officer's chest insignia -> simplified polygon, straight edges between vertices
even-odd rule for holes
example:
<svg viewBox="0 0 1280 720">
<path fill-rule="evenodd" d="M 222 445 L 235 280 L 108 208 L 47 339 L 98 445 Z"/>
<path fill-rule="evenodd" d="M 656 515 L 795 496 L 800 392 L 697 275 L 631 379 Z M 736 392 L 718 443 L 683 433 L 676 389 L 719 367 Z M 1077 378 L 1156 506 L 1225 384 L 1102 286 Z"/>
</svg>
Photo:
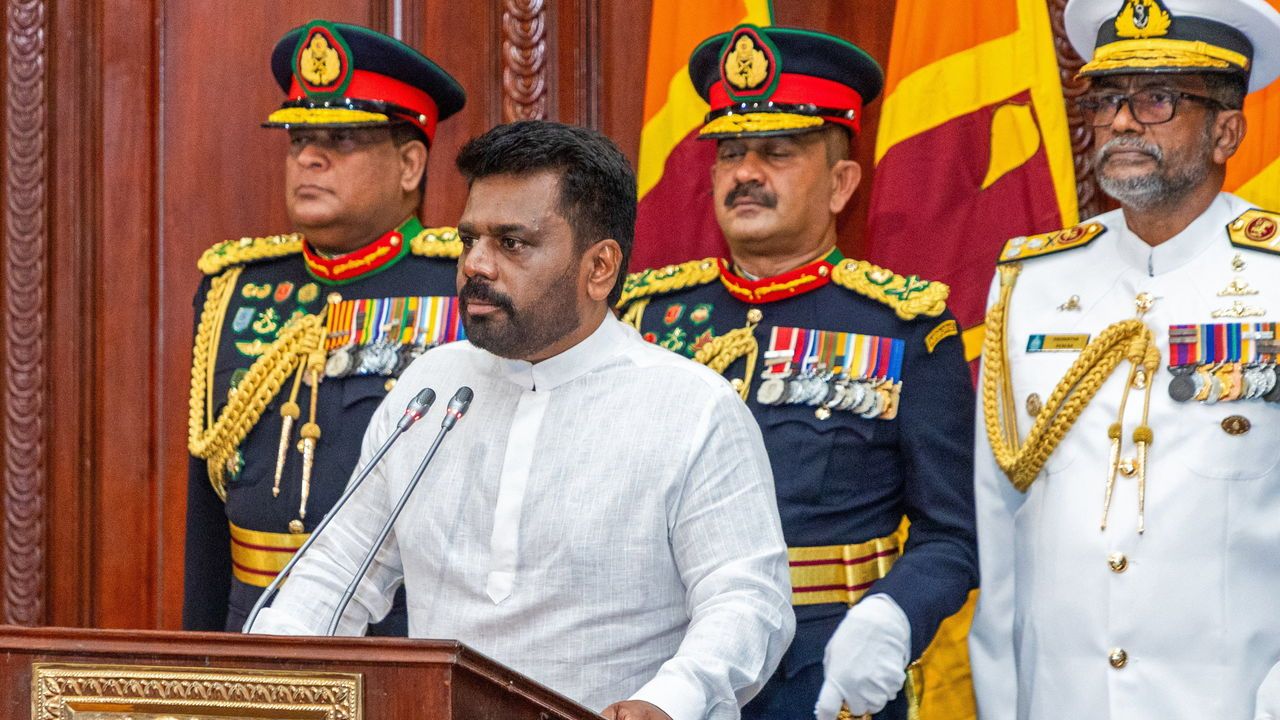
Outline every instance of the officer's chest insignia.
<svg viewBox="0 0 1280 720">
<path fill-rule="evenodd" d="M 330 305 L 327 318 L 325 347 L 328 355 L 325 371 L 328 377 L 344 377 L 358 375 L 397 375 L 424 351 L 438 345 L 464 339 L 465 332 L 460 321 L 457 298 L 452 296 L 421 296 L 341 300 Z"/>
<path fill-rule="evenodd" d="M 686 306 L 682 303 L 673 303 L 667 307 L 663 317 L 663 324 L 667 326 L 675 325 L 682 317 Z"/>
<path fill-rule="evenodd" d="M 1250 209 L 1228 224 L 1228 232 L 1232 244 L 1237 247 L 1276 254 L 1280 254 L 1280 214 L 1258 209 Z"/>
<path fill-rule="evenodd" d="M 1277 337 L 1277 322 L 1259 322 L 1255 323 L 1184 324 L 1169 326 L 1169 368 L 1171 378 L 1168 389 L 1170 396 L 1177 402 L 1197 401 L 1208 404 L 1241 400 L 1253 400 L 1280 403 L 1280 377 L 1276 363 L 1280 356 L 1280 341 Z"/>
<path fill-rule="evenodd" d="M 1033 334 L 1028 337 L 1026 353 L 1057 352 L 1082 352 L 1088 345 L 1091 336 L 1087 334 Z"/>
<path fill-rule="evenodd" d="M 836 412 L 851 412 L 865 418 L 894 419 L 898 412 L 905 342 L 900 339 L 841 332 L 777 326 L 771 329 L 769 343 L 762 360 L 763 369 L 756 399 L 761 405 L 808 405 L 816 408 L 815 415 L 824 421 Z"/>
<path fill-rule="evenodd" d="M 696 326 L 700 326 L 706 324 L 709 320 L 713 309 L 713 305 L 709 303 L 701 303 L 694 306 L 689 315 L 690 322 Z"/>
<path fill-rule="evenodd" d="M 1054 232 L 1013 238 L 1006 243 L 997 262 L 1002 264 L 1030 259 L 1086 246 L 1106 231 L 1106 227 L 1100 223 L 1090 222 Z"/>
<path fill-rule="evenodd" d="M 247 329 L 255 316 L 257 312 L 255 308 L 246 306 L 247 307 L 241 307 L 237 310 L 233 320 L 232 327 L 234 332 L 241 333 Z"/>
</svg>

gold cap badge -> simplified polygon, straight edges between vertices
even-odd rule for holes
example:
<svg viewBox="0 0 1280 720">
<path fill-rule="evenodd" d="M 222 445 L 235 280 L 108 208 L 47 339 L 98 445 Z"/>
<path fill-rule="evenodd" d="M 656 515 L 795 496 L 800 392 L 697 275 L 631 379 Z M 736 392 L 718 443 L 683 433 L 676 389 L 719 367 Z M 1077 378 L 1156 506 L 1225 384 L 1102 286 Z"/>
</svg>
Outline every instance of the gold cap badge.
<svg viewBox="0 0 1280 720">
<path fill-rule="evenodd" d="M 1141 39 L 1166 36 L 1172 23 L 1170 13 L 1164 8 L 1159 0 L 1127 0 L 1115 20 L 1116 33 L 1119 37 Z"/>
<path fill-rule="evenodd" d="M 331 84 L 341 75 L 341 66 L 338 52 L 330 45 L 325 35 L 319 32 L 314 32 L 311 37 L 304 51 L 299 59 L 299 72 L 306 81 L 315 86 L 326 86 Z"/>
<path fill-rule="evenodd" d="M 724 67 L 724 76 L 727 83 L 740 90 L 750 90 L 760 87 L 768 77 L 769 61 L 765 54 L 756 44 L 750 34 L 740 34 L 736 40 L 732 51 L 727 54 Z"/>
</svg>

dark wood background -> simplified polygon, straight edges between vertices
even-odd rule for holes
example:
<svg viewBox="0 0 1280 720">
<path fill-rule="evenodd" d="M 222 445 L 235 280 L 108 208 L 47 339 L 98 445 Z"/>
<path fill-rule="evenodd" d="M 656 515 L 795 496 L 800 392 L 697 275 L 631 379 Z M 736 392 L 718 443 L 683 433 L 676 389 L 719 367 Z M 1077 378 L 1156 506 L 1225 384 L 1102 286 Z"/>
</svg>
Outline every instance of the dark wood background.
<svg viewBox="0 0 1280 720">
<path fill-rule="evenodd" d="M 223 238 L 287 231 L 282 199 L 283 133 L 257 127 L 282 98 L 267 69 L 270 50 L 284 31 L 314 17 L 365 24 L 402 37 L 456 75 L 470 96 L 463 112 L 442 125 L 431 155 L 424 222 L 452 225 L 462 209 L 466 193 L 451 167 L 459 144 L 505 119 L 549 118 L 596 127 L 610 135 L 635 160 L 641 123 L 649 3 L 599 0 L 312 0 L 306 4 L 247 0 L 6 0 L 4 22 L 2 241 L 0 245 L 0 436 L 3 622 L 119 628 L 176 628 L 180 623 L 188 392 L 195 263 L 202 249 Z M 776 23 L 823 29 L 850 39 L 880 59 L 888 56 L 893 0 L 774 0 Z M 843 222 L 842 245 L 855 249 L 870 193 L 863 191 Z M 869 169 L 878 109 L 870 106 L 858 155 Z M 1063 0 L 1047 0 L 1059 25 Z"/>
</svg>

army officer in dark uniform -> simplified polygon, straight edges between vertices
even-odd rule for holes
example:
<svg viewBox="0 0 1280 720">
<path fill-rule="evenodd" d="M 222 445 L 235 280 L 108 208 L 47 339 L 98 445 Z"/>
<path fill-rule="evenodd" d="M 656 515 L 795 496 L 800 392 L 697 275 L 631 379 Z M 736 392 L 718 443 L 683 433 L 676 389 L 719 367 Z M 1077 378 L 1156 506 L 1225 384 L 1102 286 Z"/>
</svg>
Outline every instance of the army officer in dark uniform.
<svg viewBox="0 0 1280 720">
<path fill-rule="evenodd" d="M 394 39 L 360 26 L 315 21 L 286 33 L 272 53 L 272 71 L 288 98 L 263 125 L 288 129 L 285 199 L 294 234 L 225 241 L 205 252 L 198 265 L 205 276 L 195 299 L 196 318 L 189 421 L 190 460 L 183 623 L 186 629 L 238 631 L 257 598 L 339 496 L 354 468 L 366 423 L 405 366 L 428 347 L 461 338 L 453 287 L 460 244 L 452 228 L 426 229 L 415 214 L 422 201 L 427 156 L 438 122 L 462 109 L 466 97 L 455 80 L 424 55 Z M 374 634 L 406 635 L 403 595 Z M 370 609 L 376 618 L 388 608 Z"/>
<path fill-rule="evenodd" d="M 811 718 L 832 719 L 840 713 L 904 719 L 914 694 L 907 669 L 930 642 L 940 622 L 960 608 L 977 579 L 971 479 L 973 392 L 955 321 L 945 307 L 947 286 L 844 257 L 836 246 L 836 218 L 860 181 L 860 167 L 849 158 L 851 140 L 859 127 L 863 105 L 878 96 L 883 83 L 880 67 L 861 50 L 839 38 L 798 29 L 743 26 L 703 42 L 690 59 L 691 78 L 712 109 L 700 134 L 718 144 L 712 173 L 716 216 L 731 249 L 731 257 L 700 260 L 639 273 L 629 278 L 619 309 L 651 341 L 709 365 L 731 379 L 760 423 L 771 459 L 782 521 L 790 555 L 797 635 L 776 676 L 744 710 L 743 718 Z M 896 533 L 904 516 L 910 520 L 909 540 L 900 548 Z"/>
</svg>

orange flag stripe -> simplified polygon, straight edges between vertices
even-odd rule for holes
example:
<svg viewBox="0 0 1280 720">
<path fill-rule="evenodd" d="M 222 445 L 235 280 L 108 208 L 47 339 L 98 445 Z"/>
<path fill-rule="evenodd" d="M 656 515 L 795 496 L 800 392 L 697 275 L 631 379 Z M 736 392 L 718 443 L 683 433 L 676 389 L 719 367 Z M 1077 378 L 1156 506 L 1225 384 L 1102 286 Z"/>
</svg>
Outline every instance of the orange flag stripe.
<svg viewBox="0 0 1280 720">
<path fill-rule="evenodd" d="M 1018 13 L 1015 0 L 925 0 L 916 2 L 898 3 L 890 49 L 885 95 L 891 94 L 903 78 L 944 58 L 1016 32 L 1018 28 Z M 928 32 L 921 32 L 921 28 L 928 28 Z"/>
<path fill-rule="evenodd" d="M 668 101 L 668 82 L 686 67 L 691 51 L 703 40 L 717 33 L 726 31 L 742 20 L 746 13 L 743 0 L 700 0 L 696 2 L 653 2 L 651 29 L 661 29 L 661 37 L 650 37 L 646 76 L 644 122 L 651 120 Z"/>
</svg>

